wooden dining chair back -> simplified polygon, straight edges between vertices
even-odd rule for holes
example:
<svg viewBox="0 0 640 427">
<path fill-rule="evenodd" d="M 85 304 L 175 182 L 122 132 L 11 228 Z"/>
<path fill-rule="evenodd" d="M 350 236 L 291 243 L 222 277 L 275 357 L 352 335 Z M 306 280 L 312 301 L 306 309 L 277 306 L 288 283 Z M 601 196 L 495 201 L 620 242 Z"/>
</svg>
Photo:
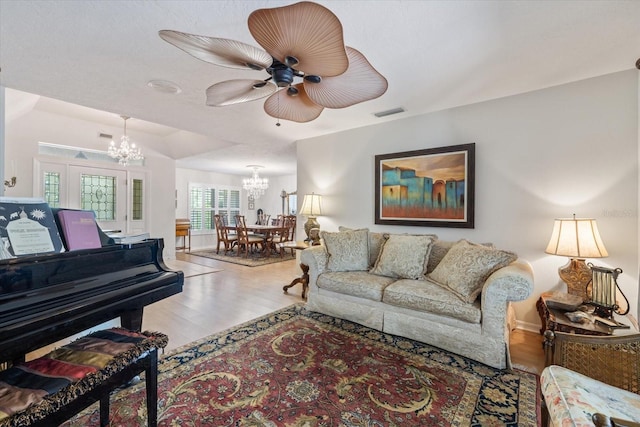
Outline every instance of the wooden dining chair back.
<svg viewBox="0 0 640 427">
<path fill-rule="evenodd" d="M 236 229 L 238 240 L 238 256 L 243 251 L 246 258 L 252 250 L 256 250 L 259 244 L 264 251 L 265 245 L 265 239 L 263 235 L 250 234 L 247 229 L 245 217 L 242 215 L 235 215 L 236 223 Z"/>
<path fill-rule="evenodd" d="M 296 215 L 288 215 L 284 217 L 285 224 L 288 226 L 289 230 L 288 237 L 288 241 L 295 241 L 295 235 L 297 218 Z"/>
<path fill-rule="evenodd" d="M 269 220 L 271 216 L 270 214 L 258 214 L 257 223 L 259 225 L 269 225 Z"/>
<path fill-rule="evenodd" d="M 279 239 L 276 243 L 276 246 L 281 257 L 283 257 L 286 248 L 282 243 L 290 242 L 294 241 L 296 218 L 295 216 L 285 216 L 283 220 L 284 222 L 281 229 Z M 295 248 L 289 247 L 291 251 L 292 257 L 294 254 Z"/>
<path fill-rule="evenodd" d="M 220 215 L 214 215 L 214 225 L 216 230 L 217 240 L 217 244 L 216 253 L 219 253 L 220 245 L 223 244 L 224 246 L 224 255 L 235 246 L 238 242 L 238 237 L 236 233 L 230 232 L 230 228 L 225 225 L 224 217 Z"/>
</svg>

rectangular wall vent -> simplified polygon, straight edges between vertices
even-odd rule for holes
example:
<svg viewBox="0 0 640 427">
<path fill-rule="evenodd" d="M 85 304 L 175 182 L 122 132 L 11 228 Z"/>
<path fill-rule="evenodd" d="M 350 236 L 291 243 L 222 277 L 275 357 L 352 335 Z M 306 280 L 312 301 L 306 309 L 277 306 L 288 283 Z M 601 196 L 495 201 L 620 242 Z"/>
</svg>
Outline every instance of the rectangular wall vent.
<svg viewBox="0 0 640 427">
<path fill-rule="evenodd" d="M 401 113 L 405 111 L 404 108 L 400 107 L 396 108 L 380 112 L 375 113 L 373 114 L 377 117 L 383 117 L 395 114 Z"/>
<path fill-rule="evenodd" d="M 113 139 L 113 136 L 108 134 L 103 133 L 99 133 L 99 138 Z"/>
</svg>

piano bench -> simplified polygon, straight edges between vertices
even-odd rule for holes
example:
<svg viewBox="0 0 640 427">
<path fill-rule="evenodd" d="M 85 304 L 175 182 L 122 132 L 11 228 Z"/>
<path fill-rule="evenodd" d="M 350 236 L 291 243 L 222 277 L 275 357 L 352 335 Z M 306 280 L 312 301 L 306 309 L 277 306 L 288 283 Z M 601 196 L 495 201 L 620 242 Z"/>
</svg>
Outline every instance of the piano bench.
<svg viewBox="0 0 640 427">
<path fill-rule="evenodd" d="M 42 357 L 16 365 L 0 373 L 0 427 L 45 426 L 59 425 L 95 402 L 100 401 L 100 426 L 109 426 L 109 398 L 112 391 L 128 383 L 138 374 L 145 372 L 148 426 L 157 426 L 157 373 L 158 351 L 167 345 L 168 336 L 155 332 L 134 332 L 119 327 L 95 332 L 57 349 Z"/>
</svg>

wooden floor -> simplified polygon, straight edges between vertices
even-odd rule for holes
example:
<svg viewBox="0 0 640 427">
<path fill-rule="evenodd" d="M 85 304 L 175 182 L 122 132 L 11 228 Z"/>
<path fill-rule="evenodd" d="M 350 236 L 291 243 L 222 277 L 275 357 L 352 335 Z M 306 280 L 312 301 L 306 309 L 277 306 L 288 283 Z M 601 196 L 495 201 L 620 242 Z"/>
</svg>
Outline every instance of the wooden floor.
<svg viewBox="0 0 640 427">
<path fill-rule="evenodd" d="M 170 337 L 168 349 L 173 349 L 198 339 L 295 303 L 302 302 L 300 285 L 291 288 L 286 295 L 281 288 L 300 275 L 300 270 L 295 260 L 258 267 L 246 267 L 182 253 L 178 252 L 176 261 L 167 262 L 171 267 L 181 269 L 186 277 L 183 292 L 174 296 L 147 307 L 144 314 L 143 329 L 162 331 Z M 536 373 L 540 373 L 544 365 L 541 336 L 537 333 L 517 330 L 511 333 L 511 351 L 512 361 L 515 366 Z"/>
</svg>

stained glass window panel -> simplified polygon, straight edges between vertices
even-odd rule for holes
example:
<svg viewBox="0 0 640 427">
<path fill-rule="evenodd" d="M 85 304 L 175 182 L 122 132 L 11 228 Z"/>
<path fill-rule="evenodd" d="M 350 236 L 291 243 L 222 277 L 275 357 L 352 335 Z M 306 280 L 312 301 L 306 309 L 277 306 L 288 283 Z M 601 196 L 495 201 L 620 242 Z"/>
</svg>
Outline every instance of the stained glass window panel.
<svg viewBox="0 0 640 427">
<path fill-rule="evenodd" d="M 47 203 L 53 208 L 60 207 L 60 174 L 56 172 L 44 172 L 44 198 Z"/>
<path fill-rule="evenodd" d="M 98 221 L 114 221 L 116 217 L 116 177 L 100 175 L 91 175 L 81 174 L 81 208 L 84 210 L 90 210 L 94 212 Z"/>
</svg>

